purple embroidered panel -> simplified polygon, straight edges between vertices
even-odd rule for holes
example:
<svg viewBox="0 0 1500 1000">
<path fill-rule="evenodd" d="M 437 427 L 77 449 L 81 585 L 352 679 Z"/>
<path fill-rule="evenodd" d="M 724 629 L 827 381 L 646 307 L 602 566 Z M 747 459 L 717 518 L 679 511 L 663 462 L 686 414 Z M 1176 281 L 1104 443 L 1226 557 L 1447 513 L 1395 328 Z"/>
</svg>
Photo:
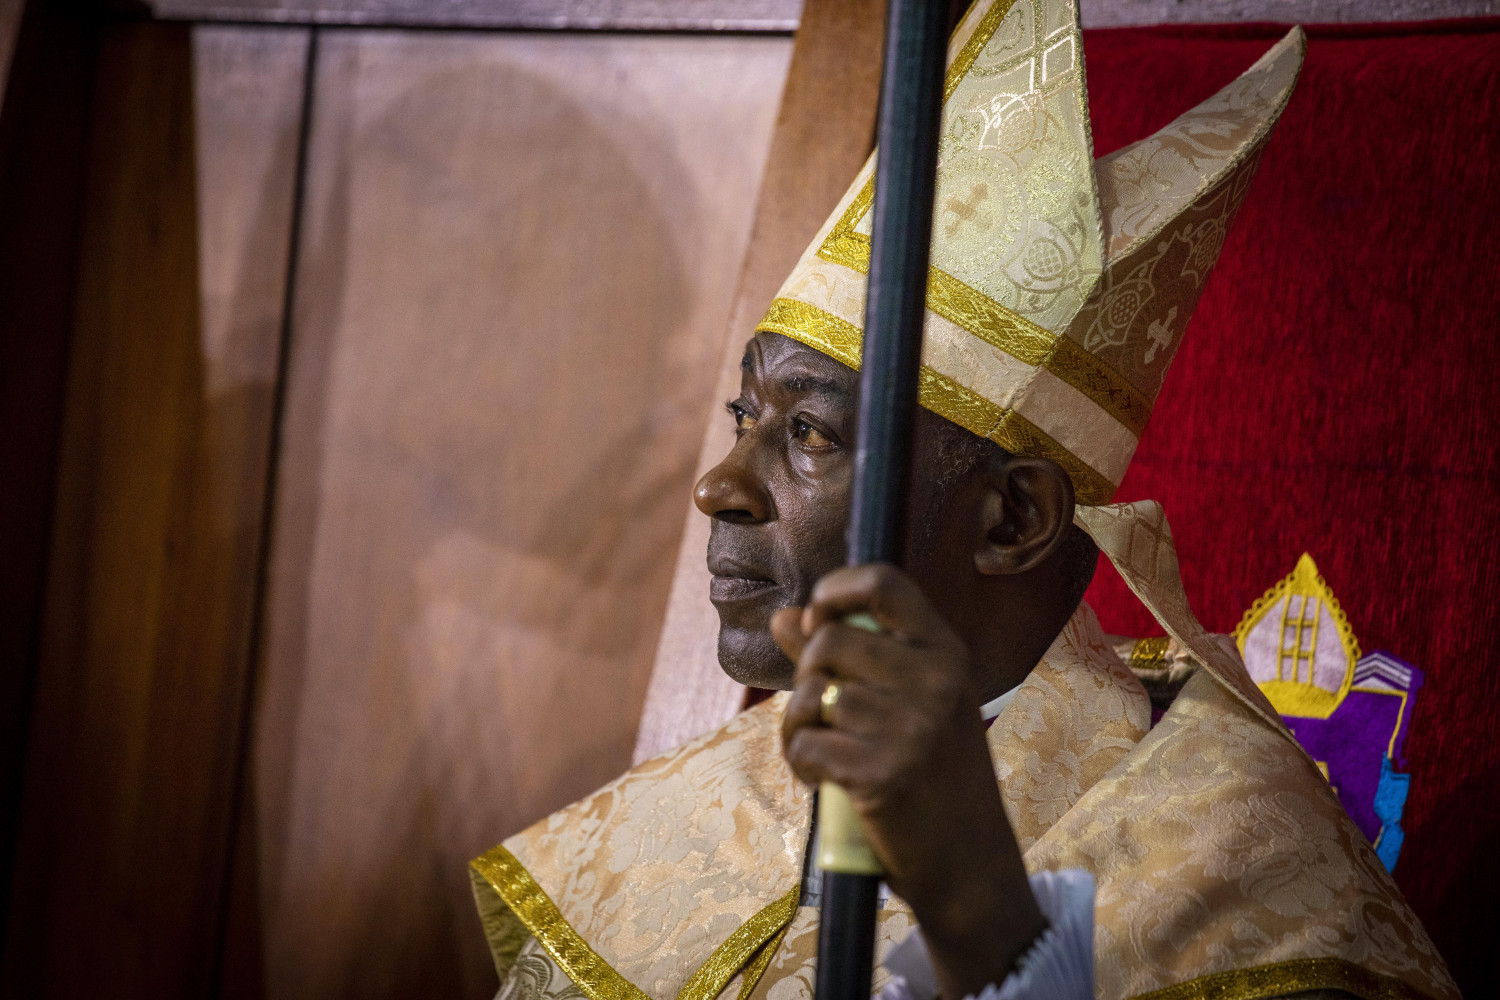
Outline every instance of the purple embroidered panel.
<svg viewBox="0 0 1500 1000">
<path fill-rule="evenodd" d="M 1373 844 L 1379 840 L 1384 823 L 1376 810 L 1376 796 L 1382 780 L 1384 758 L 1390 757 L 1393 767 L 1405 769 L 1404 744 L 1415 699 L 1424 678 L 1420 670 L 1386 653 L 1375 652 L 1357 661 L 1352 687 L 1327 719 L 1283 716 L 1288 726 L 1309 755 L 1326 767 L 1327 775 L 1346 810 Z"/>
</svg>

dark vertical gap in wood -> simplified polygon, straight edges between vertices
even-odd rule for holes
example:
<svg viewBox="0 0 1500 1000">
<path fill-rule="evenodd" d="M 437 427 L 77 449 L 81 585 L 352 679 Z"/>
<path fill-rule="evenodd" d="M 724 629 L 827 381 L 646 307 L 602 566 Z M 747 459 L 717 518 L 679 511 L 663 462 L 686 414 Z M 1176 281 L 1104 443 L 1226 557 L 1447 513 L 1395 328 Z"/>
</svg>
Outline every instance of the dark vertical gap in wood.
<svg viewBox="0 0 1500 1000">
<path fill-rule="evenodd" d="M 310 28 L 303 70 L 303 90 L 298 129 L 294 179 L 268 454 L 265 473 L 260 544 L 256 562 L 246 671 L 237 735 L 237 758 L 232 779 L 226 863 L 224 868 L 210 979 L 213 996 L 249 1000 L 265 995 L 261 963 L 258 871 L 251 774 L 254 750 L 254 724 L 259 680 L 263 666 L 278 487 L 290 369 L 310 144 L 314 117 L 319 28 Z"/>
<path fill-rule="evenodd" d="M 8 927 L 13 895 L 20 805 L 31 724 L 48 554 L 54 508 L 57 465 L 78 264 L 82 194 L 95 63 L 95 26 L 87 10 L 49 0 L 31 0 L 22 12 L 0 110 L 0 471 L 0 614 L 0 928 Z M 8 934 L 0 944 L 0 971 L 15 959 Z M 0 993 L 8 978 L 0 972 Z"/>
<path fill-rule="evenodd" d="M 235 508 L 236 478 L 250 467 L 258 484 L 264 456 L 240 447 L 255 399 L 212 395 L 202 333 L 191 27 L 113 21 L 96 27 L 98 60 L 90 96 L 65 394 L 34 687 L 0 995 L 86 998 L 105 988 L 117 996 L 195 997 L 204 995 L 227 844 L 228 794 L 237 749 L 232 742 L 243 688 L 253 561 L 258 541 Z"/>
</svg>

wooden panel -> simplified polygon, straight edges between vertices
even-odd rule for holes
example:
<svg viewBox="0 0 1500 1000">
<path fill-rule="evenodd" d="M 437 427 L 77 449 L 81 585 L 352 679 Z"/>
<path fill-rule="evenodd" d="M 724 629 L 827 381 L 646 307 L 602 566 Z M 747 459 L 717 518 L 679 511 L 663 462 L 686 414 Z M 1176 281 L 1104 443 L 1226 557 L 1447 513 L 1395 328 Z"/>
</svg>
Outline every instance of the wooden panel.
<svg viewBox="0 0 1500 1000">
<path fill-rule="evenodd" d="M 789 40 L 743 36 L 527 35 L 343 32 L 321 36 L 290 371 L 262 698 L 257 715 L 254 799 L 267 995 L 279 998 L 491 996 L 496 984 L 468 892 L 466 861 L 503 837 L 615 776 L 628 762 L 725 322 L 790 49 Z"/>
<path fill-rule="evenodd" d="M 742 350 L 779 286 L 840 199 L 869 154 L 873 142 L 883 36 L 885 0 L 809 0 L 804 30 L 798 33 L 762 189 L 759 194 L 753 231 L 728 324 L 721 335 L 715 403 L 738 394 Z M 717 660 L 718 616 L 707 598 L 710 576 L 705 562 L 710 523 L 689 501 L 666 612 L 634 755 L 639 761 L 720 725 L 741 708 L 746 689 L 723 674 Z M 732 424 L 717 405 L 709 407 L 697 463 L 698 476 L 720 461 L 733 443 Z"/>
<path fill-rule="evenodd" d="M 101 49 L 52 559 L 5 973 L 7 996 L 187 998 L 206 994 L 217 951 L 256 566 L 261 551 L 266 469 L 300 94 L 300 30 L 246 32 L 242 49 L 219 36 L 194 47 L 190 27 L 143 24 L 106 29 Z"/>
<path fill-rule="evenodd" d="M 502 28 L 507 29 L 669 31 L 742 31 L 790 33 L 796 27 L 803 0 L 146 0 L 156 16 L 161 18 L 324 24 Z"/>
</svg>

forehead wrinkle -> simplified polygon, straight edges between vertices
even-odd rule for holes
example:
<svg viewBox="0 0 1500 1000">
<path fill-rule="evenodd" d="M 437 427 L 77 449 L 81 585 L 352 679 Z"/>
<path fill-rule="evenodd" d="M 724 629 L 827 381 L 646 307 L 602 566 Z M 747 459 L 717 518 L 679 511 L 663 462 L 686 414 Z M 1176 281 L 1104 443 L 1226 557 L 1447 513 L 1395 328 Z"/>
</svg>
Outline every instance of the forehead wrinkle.
<svg viewBox="0 0 1500 1000">
<path fill-rule="evenodd" d="M 818 395 L 842 402 L 852 402 L 856 395 L 856 388 L 851 383 L 858 375 L 836 361 L 797 341 L 779 334 L 769 335 L 758 333 L 747 346 L 742 365 L 747 374 L 761 383 L 766 388 L 773 388 L 792 395 Z"/>
<path fill-rule="evenodd" d="M 776 383 L 789 392 L 802 394 L 813 393 L 831 396 L 844 400 L 852 398 L 852 394 L 848 388 L 836 380 L 806 373 L 790 373 L 776 378 Z"/>
</svg>

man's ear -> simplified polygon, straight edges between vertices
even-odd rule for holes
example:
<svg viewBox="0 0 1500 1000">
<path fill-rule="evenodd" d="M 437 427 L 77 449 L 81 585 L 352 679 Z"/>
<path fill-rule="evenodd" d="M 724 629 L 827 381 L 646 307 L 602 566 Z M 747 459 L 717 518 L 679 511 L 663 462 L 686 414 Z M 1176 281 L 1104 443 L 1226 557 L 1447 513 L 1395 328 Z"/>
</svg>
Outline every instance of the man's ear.
<svg viewBox="0 0 1500 1000">
<path fill-rule="evenodd" d="M 1071 481 L 1061 467 L 1049 459 L 1024 456 L 996 455 L 985 470 L 986 491 L 980 513 L 980 540 L 974 556 L 976 569 L 984 575 L 1003 575 L 1024 573 L 1040 565 L 1056 551 L 1073 519 L 1075 497 Z"/>
</svg>

